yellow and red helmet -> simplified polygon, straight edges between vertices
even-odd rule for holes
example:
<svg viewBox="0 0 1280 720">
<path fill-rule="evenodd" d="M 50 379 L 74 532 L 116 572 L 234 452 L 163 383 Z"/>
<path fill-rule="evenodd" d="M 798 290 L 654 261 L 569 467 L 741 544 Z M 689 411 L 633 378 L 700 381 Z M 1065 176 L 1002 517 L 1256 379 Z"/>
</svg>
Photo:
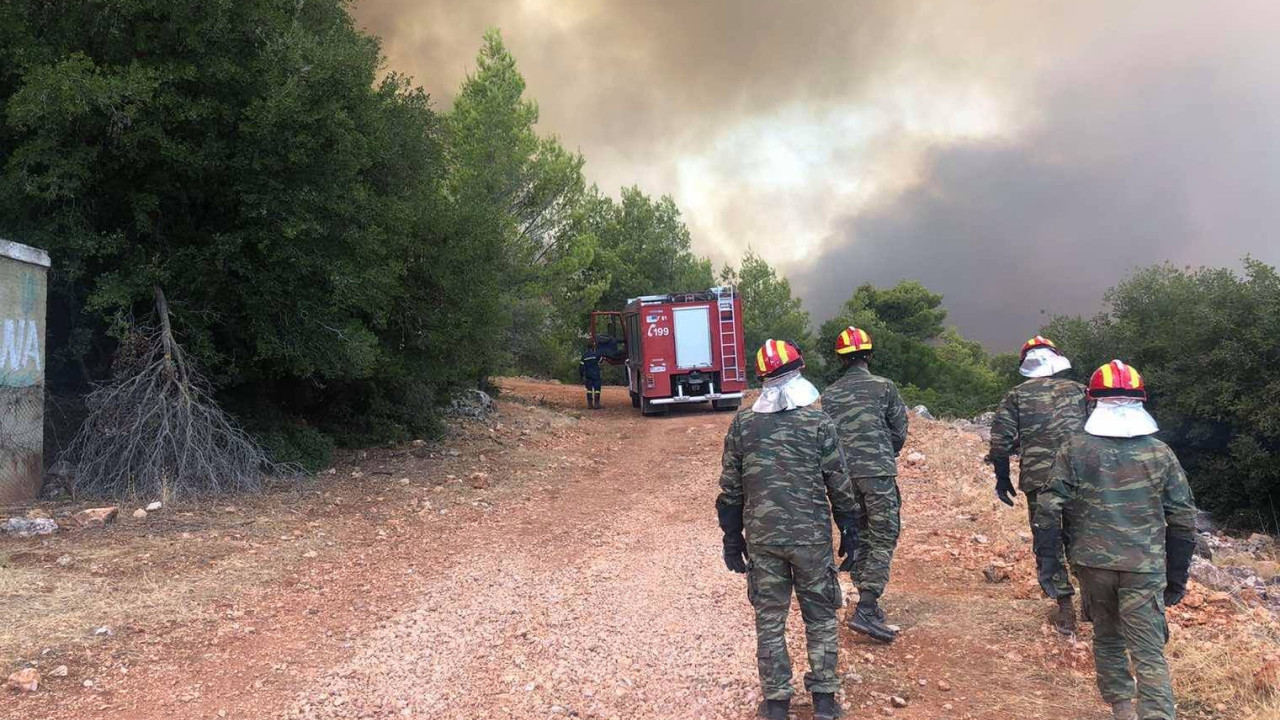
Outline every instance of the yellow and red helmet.
<svg viewBox="0 0 1280 720">
<path fill-rule="evenodd" d="M 856 327 L 849 326 L 837 336 L 835 347 L 836 353 L 842 355 L 872 351 L 873 346 L 872 339 L 868 333 Z"/>
<path fill-rule="evenodd" d="M 1061 354 L 1054 342 L 1040 335 L 1036 335 L 1027 341 L 1022 347 L 1020 354 L 1020 360 L 1024 359 L 1029 351 L 1039 348 L 1048 348 L 1056 353 Z"/>
<path fill-rule="evenodd" d="M 1119 360 L 1115 360 L 1097 369 L 1091 377 L 1088 389 L 1088 396 L 1092 399 L 1115 397 L 1146 399 L 1147 395 L 1143 377 L 1137 370 Z"/>
<path fill-rule="evenodd" d="M 757 352 L 756 361 L 758 375 L 762 378 L 766 378 L 801 369 L 805 366 L 803 358 L 799 350 L 790 342 L 780 340 L 768 339 Z"/>
</svg>

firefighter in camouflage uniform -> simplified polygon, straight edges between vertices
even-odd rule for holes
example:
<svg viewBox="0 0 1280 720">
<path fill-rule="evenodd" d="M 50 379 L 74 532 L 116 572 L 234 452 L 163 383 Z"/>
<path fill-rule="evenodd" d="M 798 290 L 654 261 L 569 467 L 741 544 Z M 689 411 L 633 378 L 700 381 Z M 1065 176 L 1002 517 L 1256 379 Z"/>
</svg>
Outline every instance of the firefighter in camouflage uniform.
<svg viewBox="0 0 1280 720">
<path fill-rule="evenodd" d="M 1010 391 L 999 406 L 993 421 L 988 459 L 995 467 L 997 497 L 1007 505 L 1013 506 L 1016 493 L 1010 477 L 1010 455 L 1019 454 L 1021 459 L 1018 484 L 1027 501 L 1029 524 L 1033 523 L 1037 504 L 1049 481 L 1049 472 L 1059 448 L 1066 439 L 1083 429 L 1087 408 L 1085 388 L 1081 384 L 1059 375 L 1072 367 L 1050 339 L 1037 335 L 1026 342 L 1021 351 L 1020 373 L 1028 379 Z M 1060 634 L 1071 635 L 1076 631 L 1076 616 L 1073 602 L 1074 590 L 1063 558 L 1057 563 L 1060 570 L 1053 578 L 1058 608 L 1053 624 Z"/>
<path fill-rule="evenodd" d="M 888 625 L 878 602 L 889 580 L 891 562 L 900 532 L 901 498 L 896 479 L 896 458 L 906 441 L 908 424 L 907 409 L 894 382 L 870 373 L 868 366 L 873 347 L 871 337 L 861 329 L 849 327 L 837 337 L 835 351 L 844 369 L 843 374 L 825 389 L 822 408 L 836 421 L 860 511 L 860 542 L 856 552 L 842 564 L 841 570 L 851 570 L 854 585 L 860 590 L 858 604 L 848 617 L 849 627 L 882 642 L 893 642 L 897 632 Z"/>
<path fill-rule="evenodd" d="M 814 717 L 826 720 L 841 716 L 837 702 L 838 610 L 843 601 L 832 552 L 831 527 L 833 516 L 841 534 L 841 555 L 853 553 L 857 544 L 856 504 L 834 422 L 815 405 L 819 391 L 800 374 L 805 362 L 793 344 L 769 339 L 757 354 L 757 369 L 765 384 L 753 407 L 738 412 L 725 437 L 717 512 L 723 535 L 724 561 L 731 571 L 748 574 L 748 597 L 755 613 L 758 669 L 764 696 L 758 715 L 775 720 L 786 720 L 793 691 L 791 665 L 784 634 L 793 590 L 805 624 L 809 669 L 804 678 L 806 689 L 813 694 Z"/>
<path fill-rule="evenodd" d="M 1194 547 L 1194 499 L 1181 466 L 1171 449 L 1153 436 L 1157 424 L 1144 408 L 1145 384 L 1139 372 L 1117 360 L 1097 369 L 1087 391 L 1096 404 L 1082 432 L 1064 442 L 1049 473 L 1049 484 L 1036 508 L 1034 531 L 1040 585 L 1051 597 L 1058 592 L 1057 576 L 1063 543 L 1078 580 L 1086 610 L 1094 625 L 1093 649 L 1099 690 L 1118 720 L 1174 720 L 1175 707 L 1168 667 L 1163 649 L 1169 635 L 1164 608 L 1178 603 L 1184 596 Z"/>
</svg>

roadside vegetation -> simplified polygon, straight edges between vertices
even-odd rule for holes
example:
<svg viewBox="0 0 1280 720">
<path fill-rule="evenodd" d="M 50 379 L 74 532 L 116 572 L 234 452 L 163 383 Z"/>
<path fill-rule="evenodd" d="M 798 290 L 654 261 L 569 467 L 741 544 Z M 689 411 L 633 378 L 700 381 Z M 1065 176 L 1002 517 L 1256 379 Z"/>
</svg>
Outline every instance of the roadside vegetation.
<svg viewBox="0 0 1280 720">
<path fill-rule="evenodd" d="M 875 370 L 899 382 L 907 401 L 939 416 L 970 417 L 991 409 L 1018 379 L 1014 354 L 992 354 L 947 326 L 943 298 L 917 282 L 855 287 L 835 318 L 813 318 L 774 268 L 753 250 L 720 272 L 697 254 L 676 202 L 635 187 L 600 189 L 585 181 L 585 158 L 536 126 L 540 112 L 499 32 L 485 33 L 472 70 L 444 109 L 412 79 L 386 69 L 377 39 L 356 27 L 345 0 L 208 3 L 135 0 L 83 3 L 13 0 L 0 7 L 0 236 L 47 249 L 52 256 L 47 329 L 50 463 L 85 417 L 84 396 L 131 365 L 131 341 L 160 324 L 153 310 L 157 288 L 167 297 L 174 336 L 216 400 L 279 462 L 326 468 L 334 449 L 439 435 L 441 410 L 460 388 L 484 387 L 500 372 L 573 380 L 591 309 L 616 309 L 630 296 L 737 284 L 744 297 L 745 340 L 749 352 L 768 336 L 790 339 L 806 350 L 816 381 L 834 378 L 833 339 L 848 324 L 864 327 L 876 338 Z M 1140 271 L 1107 295 L 1108 311 L 1094 319 L 1057 318 L 1045 329 L 1074 360 L 1079 378 L 1112 356 L 1130 360 L 1148 376 L 1157 418 L 1191 473 L 1199 501 L 1236 525 L 1274 529 L 1280 524 L 1279 293 L 1275 268 L 1249 260 L 1243 273 L 1158 267 Z"/>
</svg>

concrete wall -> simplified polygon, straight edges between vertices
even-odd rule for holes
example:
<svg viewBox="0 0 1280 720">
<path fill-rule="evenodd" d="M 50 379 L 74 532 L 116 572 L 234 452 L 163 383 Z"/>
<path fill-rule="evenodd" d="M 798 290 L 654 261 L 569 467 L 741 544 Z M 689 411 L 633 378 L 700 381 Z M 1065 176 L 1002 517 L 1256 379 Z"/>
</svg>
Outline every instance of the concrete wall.
<svg viewBox="0 0 1280 720">
<path fill-rule="evenodd" d="M 38 496 L 43 482 L 43 423 L 47 273 L 49 258 L 44 251 L 0 239 L 0 504 L 24 502 Z"/>
</svg>

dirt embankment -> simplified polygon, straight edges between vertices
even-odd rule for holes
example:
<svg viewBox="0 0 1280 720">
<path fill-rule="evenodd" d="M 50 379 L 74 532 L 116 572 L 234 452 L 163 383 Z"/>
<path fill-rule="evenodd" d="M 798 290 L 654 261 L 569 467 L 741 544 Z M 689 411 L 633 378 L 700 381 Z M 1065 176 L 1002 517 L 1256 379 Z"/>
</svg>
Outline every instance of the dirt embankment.
<svg viewBox="0 0 1280 720">
<path fill-rule="evenodd" d="M 713 509 L 721 438 L 730 416 L 696 410 L 642 420 L 619 388 L 606 389 L 604 411 L 583 411 L 577 387 L 510 379 L 496 418 L 462 427 L 445 445 L 369 450 L 301 489 L 212 507 L 166 509 L 141 521 L 125 515 L 114 527 L 0 544 L 0 658 L 7 671 L 34 664 L 45 676 L 37 693 L 0 696 L 2 718 L 749 718 L 757 698 L 752 621 L 742 578 L 723 570 Z M 1093 688 L 1088 638 L 1060 639 L 1045 624 L 1049 607 L 1034 584 L 1023 508 L 1007 509 L 994 500 L 979 438 L 945 424 L 919 421 L 903 456 L 904 532 L 885 608 L 904 631 L 898 643 L 884 648 L 842 631 L 842 698 L 851 717 L 1100 719 L 1109 716 Z M 1280 636 L 1273 619 L 1196 589 L 1187 607 L 1174 609 L 1172 653 L 1187 717 L 1275 718 L 1277 705 L 1253 690 L 1253 677 Z M 791 618 L 795 662 L 803 659 L 799 617 Z M 797 698 L 797 717 L 809 717 L 803 694 Z"/>
</svg>

